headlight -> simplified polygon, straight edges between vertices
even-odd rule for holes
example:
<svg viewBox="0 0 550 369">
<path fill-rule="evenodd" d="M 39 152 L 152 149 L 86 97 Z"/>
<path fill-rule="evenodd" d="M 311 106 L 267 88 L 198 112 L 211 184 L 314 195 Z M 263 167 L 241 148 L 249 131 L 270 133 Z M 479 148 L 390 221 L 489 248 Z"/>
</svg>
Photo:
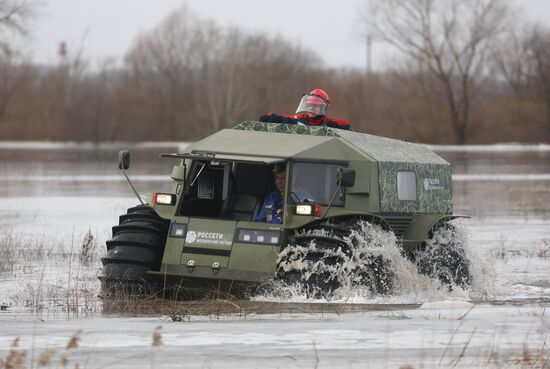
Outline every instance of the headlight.
<svg viewBox="0 0 550 369">
<path fill-rule="evenodd" d="M 176 201 L 176 197 L 174 194 L 158 193 L 154 192 L 152 195 L 152 203 L 154 204 L 167 205 L 175 205 Z"/>
<path fill-rule="evenodd" d="M 296 208 L 296 214 L 299 215 L 312 215 L 312 206 L 310 205 L 297 205 Z"/>
</svg>

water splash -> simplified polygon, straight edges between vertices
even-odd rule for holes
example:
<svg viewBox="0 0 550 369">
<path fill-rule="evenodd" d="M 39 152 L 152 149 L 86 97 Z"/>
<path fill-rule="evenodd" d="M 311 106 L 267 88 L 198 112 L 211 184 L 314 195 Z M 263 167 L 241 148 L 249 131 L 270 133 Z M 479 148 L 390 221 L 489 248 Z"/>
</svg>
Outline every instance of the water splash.
<svg viewBox="0 0 550 369">
<path fill-rule="evenodd" d="M 272 282 L 269 291 L 253 298 L 257 300 L 295 302 L 398 303 L 415 303 L 448 299 L 468 300 L 475 299 L 491 299 L 496 289 L 494 285 L 495 267 L 486 258 L 480 257 L 479 251 L 469 246 L 466 228 L 461 221 L 452 221 L 452 231 L 446 228 L 435 233 L 432 239 L 427 242 L 428 255 L 436 243 L 448 242 L 452 239 L 463 247 L 465 255 L 469 263 L 471 277 L 471 287 L 464 289 L 455 284 L 448 285 L 435 278 L 419 273 L 417 265 L 406 257 L 394 234 L 368 222 L 360 221 L 348 235 L 339 238 L 349 249 L 339 247 L 327 250 L 323 245 L 313 239 L 306 244 L 291 244 L 281 252 L 279 259 L 279 268 L 286 273 L 293 272 L 297 275 L 294 283 L 286 284 L 280 280 Z M 329 294 L 308 290 L 306 281 L 315 273 L 321 275 L 326 280 L 335 282 L 338 287 Z M 382 272 L 392 277 L 389 281 L 382 281 L 389 284 L 389 293 L 379 293 L 379 288 L 372 288 L 373 273 L 377 275 Z M 335 237 L 327 223 L 325 228 L 299 232 L 299 236 Z M 312 253 L 324 253 L 328 263 L 307 256 Z M 387 270 L 376 270 L 378 266 Z"/>
<path fill-rule="evenodd" d="M 471 300 L 484 301 L 489 301 L 494 299 L 501 291 L 503 287 L 497 283 L 498 279 L 496 267 L 496 258 L 486 254 L 486 250 L 471 242 L 467 224 L 468 220 L 462 219 L 457 219 L 450 222 L 455 229 L 455 235 L 464 247 L 465 256 L 468 261 L 471 280 L 470 288 L 468 291 L 468 296 Z"/>
</svg>

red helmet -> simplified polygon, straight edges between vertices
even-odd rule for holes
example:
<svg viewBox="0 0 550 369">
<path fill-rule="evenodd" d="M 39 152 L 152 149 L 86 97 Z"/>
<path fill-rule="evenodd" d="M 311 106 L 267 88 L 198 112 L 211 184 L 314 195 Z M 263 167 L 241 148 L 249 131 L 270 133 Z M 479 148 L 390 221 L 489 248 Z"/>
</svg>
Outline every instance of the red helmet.
<svg viewBox="0 0 550 369">
<path fill-rule="evenodd" d="M 328 95 L 324 90 L 320 89 L 315 89 L 310 92 L 304 95 L 303 95 L 297 110 L 296 109 L 296 114 L 303 113 L 308 113 L 312 114 L 316 116 L 325 115 L 326 110 L 330 102 Z"/>
<path fill-rule="evenodd" d="M 321 98 L 325 101 L 328 106 L 330 102 L 328 94 L 323 90 L 321 89 L 315 89 L 311 91 L 307 94 L 310 95 L 317 96 Z"/>
</svg>

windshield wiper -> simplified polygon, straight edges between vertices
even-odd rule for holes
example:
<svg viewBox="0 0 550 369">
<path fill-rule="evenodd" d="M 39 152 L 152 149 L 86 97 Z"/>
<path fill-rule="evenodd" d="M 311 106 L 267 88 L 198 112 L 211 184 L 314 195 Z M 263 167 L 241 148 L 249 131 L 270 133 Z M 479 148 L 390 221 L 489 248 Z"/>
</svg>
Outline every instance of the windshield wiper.
<svg viewBox="0 0 550 369">
<path fill-rule="evenodd" d="M 206 163 L 203 163 L 201 168 L 193 180 L 190 185 L 190 187 L 192 187 L 202 172 L 206 165 Z"/>
</svg>

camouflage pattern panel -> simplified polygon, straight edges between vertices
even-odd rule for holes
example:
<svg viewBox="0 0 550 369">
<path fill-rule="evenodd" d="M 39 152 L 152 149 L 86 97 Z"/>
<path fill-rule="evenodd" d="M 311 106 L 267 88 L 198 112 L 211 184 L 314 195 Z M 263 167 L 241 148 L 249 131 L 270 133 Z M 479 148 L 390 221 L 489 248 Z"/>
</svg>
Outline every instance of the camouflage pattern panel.
<svg viewBox="0 0 550 369">
<path fill-rule="evenodd" d="M 317 136 L 337 137 L 338 135 L 331 128 L 323 126 L 312 126 L 292 124 L 267 123 L 256 121 L 245 121 L 232 128 L 238 130 L 246 130 L 268 132 L 308 135 Z"/>
<path fill-rule="evenodd" d="M 380 211 L 383 213 L 397 213 L 452 214 L 453 209 L 452 204 L 452 167 L 449 165 L 395 162 L 379 162 Z M 403 197 L 409 197 L 407 200 L 400 199 L 400 192 L 398 188 L 398 172 L 404 172 L 408 175 L 414 172 L 416 188 L 412 190 L 412 195 Z M 411 196 L 416 198 L 415 200 L 410 198 Z"/>
<path fill-rule="evenodd" d="M 450 164 L 430 150 L 426 145 L 411 143 L 403 141 L 356 132 L 336 129 L 332 130 L 337 134 L 356 148 L 378 161 L 414 163 L 421 163 L 442 164 L 446 165 Z"/>
</svg>

